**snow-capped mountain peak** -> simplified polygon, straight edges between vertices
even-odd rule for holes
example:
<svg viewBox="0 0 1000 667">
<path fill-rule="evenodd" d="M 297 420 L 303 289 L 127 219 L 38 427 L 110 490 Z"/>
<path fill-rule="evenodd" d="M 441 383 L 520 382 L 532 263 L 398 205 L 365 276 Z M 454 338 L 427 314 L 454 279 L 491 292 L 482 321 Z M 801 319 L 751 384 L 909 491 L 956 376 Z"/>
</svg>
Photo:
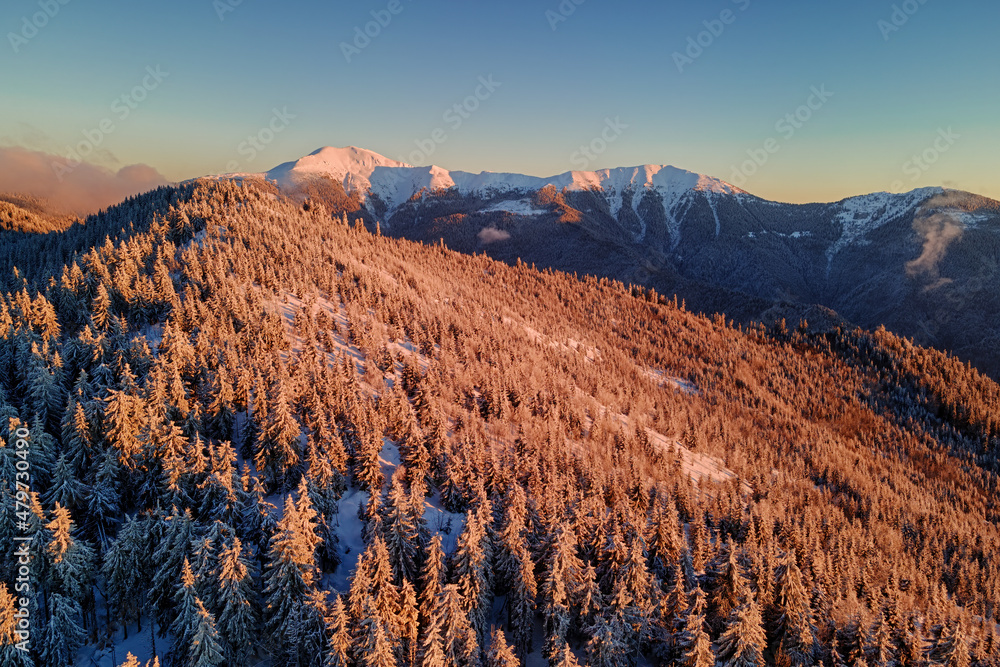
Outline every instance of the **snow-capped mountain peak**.
<svg viewBox="0 0 1000 667">
<path fill-rule="evenodd" d="M 721 180 L 669 166 L 655 165 L 587 171 L 570 171 L 550 177 L 484 171 L 478 174 L 460 171 L 450 171 L 439 166 L 418 167 L 387 158 L 374 152 L 354 147 L 324 147 L 299 160 L 282 164 L 266 173 L 265 177 L 283 186 L 293 186 L 298 182 L 319 176 L 329 177 L 341 183 L 348 193 L 358 192 L 364 200 L 373 193 L 392 211 L 423 190 L 434 192 L 455 188 L 461 194 L 498 195 L 538 191 L 547 186 L 552 186 L 559 190 L 579 191 L 596 189 L 603 190 L 618 199 L 628 189 L 637 193 L 646 190 L 656 190 L 663 196 L 675 196 L 693 190 L 717 193 L 738 194 L 744 191 Z"/>
</svg>

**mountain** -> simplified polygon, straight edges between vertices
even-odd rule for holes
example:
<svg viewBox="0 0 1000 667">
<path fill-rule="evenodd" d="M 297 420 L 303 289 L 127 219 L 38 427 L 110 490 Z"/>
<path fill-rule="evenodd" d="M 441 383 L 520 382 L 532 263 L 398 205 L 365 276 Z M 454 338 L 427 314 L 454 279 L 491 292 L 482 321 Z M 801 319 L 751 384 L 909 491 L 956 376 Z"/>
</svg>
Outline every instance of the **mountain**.
<svg viewBox="0 0 1000 667">
<path fill-rule="evenodd" d="M 736 645 L 753 665 L 814 664 L 920 664 L 926 648 L 934 664 L 1000 666 L 996 619 L 1000 603 L 1000 385 L 946 353 L 916 346 L 884 330 L 745 327 L 692 312 L 662 293 L 607 278 L 583 277 L 381 235 L 318 202 L 289 197 L 262 179 L 201 180 L 136 196 L 63 231 L 0 236 L 0 386 L 0 665 L 121 667 L 160 657 L 161 665 L 668 664 L 699 645 L 700 664 L 729 664 Z M 24 652 L 17 649 L 20 609 L 32 620 Z"/>
<path fill-rule="evenodd" d="M 874 193 L 832 203 L 788 204 L 764 200 L 720 180 L 671 167 L 653 165 L 588 172 L 569 172 L 548 178 L 488 172 L 478 174 L 407 165 L 358 148 L 326 148 L 262 174 L 286 193 L 318 198 L 380 225 L 383 233 L 431 243 L 441 241 L 463 252 L 484 252 L 497 259 L 622 280 L 683 297 L 692 309 L 723 313 L 739 322 L 807 319 L 815 326 L 828 327 L 850 322 L 869 328 L 884 326 L 919 343 L 949 350 L 997 378 L 1000 373 L 1000 203 L 973 194 L 939 188 L 925 188 L 902 194 Z"/>
<path fill-rule="evenodd" d="M 1000 603 L 1000 385 L 945 353 L 916 346 L 884 330 L 745 327 L 692 312 L 662 293 L 604 278 L 581 277 L 377 234 L 316 202 L 287 197 L 261 179 L 223 179 L 162 188 L 134 197 L 60 233 L 0 235 L 0 256 L 11 271 L 0 280 L 0 652 L 0 665 L 132 667 L 158 655 L 162 664 L 290 665 L 669 664 L 699 646 L 700 664 L 924 664 L 998 667 L 1000 654 L 996 620 Z M 21 608 L 32 621 L 24 652 L 16 649 Z"/>
<path fill-rule="evenodd" d="M 50 204 L 41 198 L 25 195 L 6 193 L 0 193 L 0 230 L 6 231 L 30 233 L 43 233 L 51 231 L 64 229 L 79 220 L 76 216 L 55 212 Z"/>
</svg>

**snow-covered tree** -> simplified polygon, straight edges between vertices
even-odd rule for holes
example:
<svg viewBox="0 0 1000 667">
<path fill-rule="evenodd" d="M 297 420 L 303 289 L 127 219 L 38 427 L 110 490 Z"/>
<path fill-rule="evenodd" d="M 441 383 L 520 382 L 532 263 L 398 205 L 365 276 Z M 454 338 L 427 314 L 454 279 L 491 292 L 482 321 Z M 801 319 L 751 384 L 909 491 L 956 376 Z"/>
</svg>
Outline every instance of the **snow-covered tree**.
<svg viewBox="0 0 1000 667">
<path fill-rule="evenodd" d="M 231 545 L 223 549 L 219 556 L 217 580 L 219 586 L 218 597 L 219 611 L 216 624 L 227 661 L 235 667 L 241 667 L 248 664 L 258 637 L 259 614 L 256 608 L 256 597 L 253 578 L 247 565 L 240 540 L 234 537 Z"/>
<path fill-rule="evenodd" d="M 494 628 L 491 639 L 490 647 L 487 653 L 486 663 L 486 667 L 519 667 L 522 663 L 518 659 L 513 650 L 507 642 L 504 633 L 499 628 Z"/>
<path fill-rule="evenodd" d="M 723 633 L 718 641 L 717 660 L 720 667 L 763 667 L 766 642 L 760 610 L 752 593 L 747 591 L 739 605 L 732 609 Z"/>
<path fill-rule="evenodd" d="M 68 667 L 76 662 L 76 651 L 82 646 L 85 640 L 85 635 L 82 625 L 82 612 L 80 604 L 75 600 L 58 593 L 53 593 L 48 597 L 49 619 L 44 628 L 39 654 L 45 667 Z"/>
<path fill-rule="evenodd" d="M 804 584 L 802 574 L 795 561 L 794 554 L 789 552 L 777 569 L 775 605 L 771 649 L 777 660 L 786 661 L 794 667 L 808 667 L 814 663 L 817 647 L 816 630 L 808 592 Z"/>
</svg>

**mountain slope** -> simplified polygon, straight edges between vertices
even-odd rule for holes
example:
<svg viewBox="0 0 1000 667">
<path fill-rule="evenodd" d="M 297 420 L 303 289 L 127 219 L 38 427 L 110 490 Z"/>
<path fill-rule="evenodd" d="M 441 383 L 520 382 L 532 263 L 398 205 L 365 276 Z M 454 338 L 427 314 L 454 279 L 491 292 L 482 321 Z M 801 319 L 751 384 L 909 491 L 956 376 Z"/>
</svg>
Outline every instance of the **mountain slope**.
<svg viewBox="0 0 1000 667">
<path fill-rule="evenodd" d="M 884 331 L 740 328 L 692 313 L 650 291 L 604 279 L 580 278 L 376 235 L 313 202 L 305 205 L 253 183 L 213 182 L 160 190 L 87 221 L 118 241 L 98 239 L 52 279 L 39 272 L 0 299 L 0 510 L 15 510 L 16 451 L 24 451 L 32 473 L 24 515 L 39 567 L 29 579 L 39 602 L 31 617 L 44 626 L 59 608 L 49 636 L 79 650 L 79 663 L 111 665 L 109 642 L 152 657 L 151 629 L 160 655 L 184 662 L 202 645 L 190 638 L 217 634 L 227 661 L 314 664 L 379 650 L 382 664 L 406 664 L 420 637 L 441 626 L 450 663 L 475 663 L 502 632 L 520 664 L 535 664 L 568 649 L 590 663 L 668 660 L 689 612 L 664 604 L 708 594 L 706 618 L 694 617 L 712 651 L 726 630 L 768 637 L 767 661 L 781 664 L 786 575 L 790 568 L 804 590 L 793 602 L 815 625 L 814 655 L 825 664 L 842 664 L 882 635 L 945 653 L 962 646 L 978 667 L 998 664 L 995 618 L 999 596 L 1000 386 L 945 354 L 917 347 Z M 16 522 L 3 520 L 0 607 L 11 611 Z M 44 240 L 20 242 L 13 263 L 31 263 Z M 760 604 L 751 621 L 722 611 Z"/>
<path fill-rule="evenodd" d="M 465 252 L 484 252 L 499 259 L 632 282 L 682 296 L 693 309 L 724 313 L 740 322 L 796 319 L 820 312 L 824 324 L 835 325 L 841 318 L 869 328 L 883 325 L 922 344 L 950 350 L 998 378 L 1000 370 L 1000 203 L 974 195 L 932 187 L 901 194 L 876 193 L 827 204 L 790 205 L 764 200 L 718 180 L 669 167 L 650 166 L 564 174 L 547 178 L 485 172 L 477 175 L 431 167 L 411 167 L 359 149 L 325 148 L 297 163 L 289 163 L 265 174 L 287 193 L 304 192 L 305 184 L 331 183 L 352 202 L 348 207 L 326 198 L 333 208 L 380 221 L 384 233 L 432 243 L 440 241 Z"/>
</svg>

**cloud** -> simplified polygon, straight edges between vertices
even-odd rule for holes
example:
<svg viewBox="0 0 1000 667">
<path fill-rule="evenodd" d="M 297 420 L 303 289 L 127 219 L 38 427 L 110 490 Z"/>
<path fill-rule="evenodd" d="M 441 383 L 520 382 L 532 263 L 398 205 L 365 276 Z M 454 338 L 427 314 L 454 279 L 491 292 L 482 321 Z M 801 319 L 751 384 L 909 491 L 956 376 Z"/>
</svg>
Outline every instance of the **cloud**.
<svg viewBox="0 0 1000 667">
<path fill-rule="evenodd" d="M 27 194 L 43 198 L 58 212 L 85 215 L 119 202 L 129 196 L 146 191 L 167 183 L 167 179 L 152 167 L 142 164 L 125 166 L 116 172 L 87 162 L 74 163 L 62 157 L 19 147 L 0 147 L 0 192 Z"/>
<path fill-rule="evenodd" d="M 493 227 L 485 227 L 478 233 L 477 237 L 482 243 L 487 244 L 506 240 L 510 238 L 510 233 Z"/>
<path fill-rule="evenodd" d="M 921 255 L 906 264 L 906 272 L 909 277 L 925 276 L 934 282 L 934 288 L 948 282 L 940 280 L 939 263 L 944 257 L 950 244 L 962 238 L 965 227 L 963 223 L 947 213 L 936 212 L 917 215 L 914 220 L 913 229 L 922 236 L 924 240 Z M 928 202 L 927 207 L 934 206 L 936 201 Z"/>
</svg>

